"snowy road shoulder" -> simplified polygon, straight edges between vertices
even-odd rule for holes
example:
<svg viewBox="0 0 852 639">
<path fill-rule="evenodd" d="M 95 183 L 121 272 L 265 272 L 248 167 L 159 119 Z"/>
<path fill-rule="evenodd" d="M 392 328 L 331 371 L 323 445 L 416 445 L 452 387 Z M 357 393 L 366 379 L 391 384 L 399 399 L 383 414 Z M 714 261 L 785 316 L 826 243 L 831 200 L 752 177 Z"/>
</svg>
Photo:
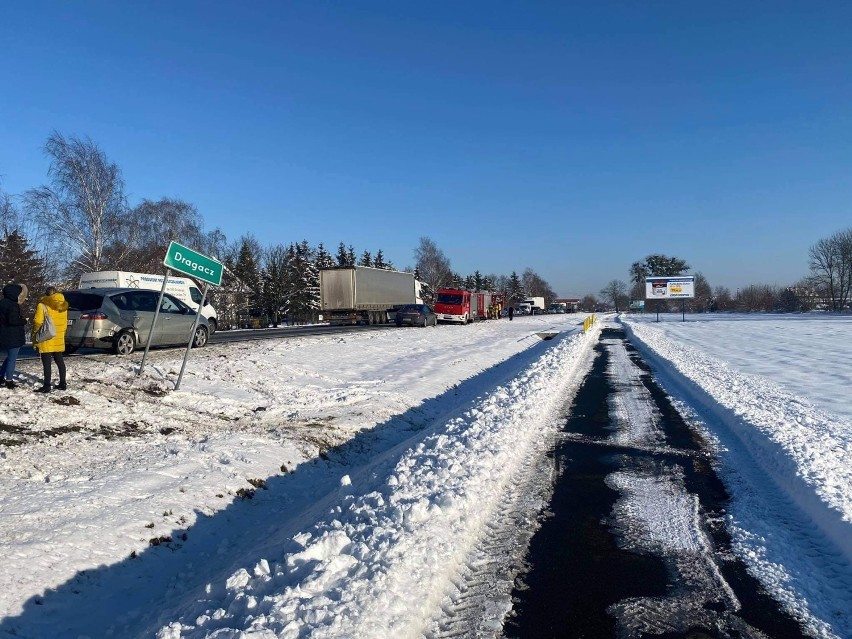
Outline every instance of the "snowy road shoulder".
<svg viewBox="0 0 852 639">
<path fill-rule="evenodd" d="M 421 629 L 440 600 L 502 493 L 530 443 L 540 438 L 567 385 L 577 381 L 572 363 L 597 335 L 593 333 L 566 338 L 521 373 L 517 378 L 492 390 L 468 406 L 461 415 L 435 425 L 433 432 L 402 454 L 386 471 L 379 470 L 362 484 L 341 479 L 341 497 L 324 518 L 294 538 L 294 547 L 282 556 L 259 559 L 256 564 L 242 568 L 212 589 L 209 600 L 189 604 L 181 619 L 164 625 L 158 636 L 162 639 L 205 636 L 218 629 L 264 633 L 279 637 L 317 636 L 357 636 L 388 637 L 408 636 Z"/>
<path fill-rule="evenodd" d="M 174 350 L 151 351 L 145 375 L 137 379 L 133 359 L 105 356 L 68 359 L 69 391 L 44 397 L 21 384 L 0 407 L 0 489 L 0 553 L 5 559 L 0 576 L 0 636 L 41 637 L 128 636 L 122 629 L 149 627 L 155 618 L 171 619 L 177 593 L 203 593 L 203 587 L 247 564 L 266 548 L 282 548 L 291 537 L 314 522 L 330 492 L 335 497 L 340 477 L 349 472 L 357 486 L 363 480 L 351 469 L 396 448 L 496 386 L 505 383 L 559 342 L 538 339 L 538 331 L 559 332 L 562 338 L 582 330 L 583 316 L 561 316 L 423 329 L 399 329 L 211 346 L 193 352 L 179 393 L 168 388 L 180 369 L 182 353 Z M 37 379 L 37 362 L 21 362 L 19 376 Z"/>
</svg>

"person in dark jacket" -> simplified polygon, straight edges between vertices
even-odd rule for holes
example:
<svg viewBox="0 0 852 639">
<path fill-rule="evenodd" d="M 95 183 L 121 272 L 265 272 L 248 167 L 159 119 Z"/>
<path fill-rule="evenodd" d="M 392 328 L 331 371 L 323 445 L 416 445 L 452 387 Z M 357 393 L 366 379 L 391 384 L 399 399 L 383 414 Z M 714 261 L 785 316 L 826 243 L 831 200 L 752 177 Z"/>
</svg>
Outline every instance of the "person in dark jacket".
<svg viewBox="0 0 852 639">
<path fill-rule="evenodd" d="M 25 326 L 26 322 L 21 307 L 27 296 L 27 288 L 24 284 L 10 283 L 3 288 L 0 303 L 0 351 L 6 351 L 6 356 L 0 368 L 0 383 L 9 389 L 15 388 L 14 376 L 19 349 L 25 344 Z"/>
<path fill-rule="evenodd" d="M 511 306 L 509 306 L 508 311 L 508 315 L 511 322 L 513 319 L 514 312 L 514 308 Z"/>
</svg>

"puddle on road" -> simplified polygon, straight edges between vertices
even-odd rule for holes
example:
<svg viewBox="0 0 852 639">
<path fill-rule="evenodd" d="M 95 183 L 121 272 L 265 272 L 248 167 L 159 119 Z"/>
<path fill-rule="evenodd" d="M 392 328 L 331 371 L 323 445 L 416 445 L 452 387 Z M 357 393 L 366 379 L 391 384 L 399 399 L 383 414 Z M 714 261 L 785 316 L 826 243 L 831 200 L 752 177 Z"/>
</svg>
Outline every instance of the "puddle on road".
<svg viewBox="0 0 852 639">
<path fill-rule="evenodd" d="M 698 435 L 690 429 L 649 375 L 648 368 L 625 340 L 623 330 L 611 328 L 603 331 L 593 367 L 576 396 L 563 435 L 551 454 L 558 473 L 553 494 L 539 530 L 530 542 L 526 569 L 513 590 L 514 610 L 503 626 L 506 637 L 686 637 L 804 637 L 798 624 L 771 599 L 732 554 L 723 518 L 728 495 L 714 472 Z"/>
</svg>

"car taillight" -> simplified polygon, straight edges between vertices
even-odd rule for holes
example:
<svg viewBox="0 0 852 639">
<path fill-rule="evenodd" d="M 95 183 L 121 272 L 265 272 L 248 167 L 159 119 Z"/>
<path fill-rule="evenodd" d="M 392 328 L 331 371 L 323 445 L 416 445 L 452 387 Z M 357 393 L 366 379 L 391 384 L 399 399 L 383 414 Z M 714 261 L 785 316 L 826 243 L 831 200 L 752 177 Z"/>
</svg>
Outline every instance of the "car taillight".
<svg viewBox="0 0 852 639">
<path fill-rule="evenodd" d="M 107 315 L 102 312 L 96 311 L 94 312 L 88 312 L 81 315 L 80 318 L 82 320 L 104 320 L 108 319 Z"/>
</svg>

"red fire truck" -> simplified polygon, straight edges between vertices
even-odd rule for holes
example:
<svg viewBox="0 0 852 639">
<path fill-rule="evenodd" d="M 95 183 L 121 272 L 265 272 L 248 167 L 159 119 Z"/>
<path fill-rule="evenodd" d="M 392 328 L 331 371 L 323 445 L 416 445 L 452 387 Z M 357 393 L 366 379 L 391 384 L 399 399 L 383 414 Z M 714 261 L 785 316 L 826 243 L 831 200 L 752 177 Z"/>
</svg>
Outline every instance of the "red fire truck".
<svg viewBox="0 0 852 639">
<path fill-rule="evenodd" d="M 474 306 L 473 302 L 471 307 L 476 306 L 472 316 L 477 320 L 484 320 L 489 318 L 489 312 L 492 294 L 489 292 L 477 292 L 471 293 L 471 297 L 477 301 Z"/>
<path fill-rule="evenodd" d="M 499 293 L 483 292 L 474 292 L 458 289 L 439 289 L 434 307 L 439 322 L 453 322 L 465 324 L 478 320 L 491 319 L 498 315 L 494 308 L 495 304 L 503 305 L 503 295 Z"/>
<path fill-rule="evenodd" d="M 475 317 L 475 308 L 476 300 L 469 291 L 458 289 L 438 289 L 434 309 L 439 322 L 452 322 L 464 324 L 472 322 Z"/>
</svg>

